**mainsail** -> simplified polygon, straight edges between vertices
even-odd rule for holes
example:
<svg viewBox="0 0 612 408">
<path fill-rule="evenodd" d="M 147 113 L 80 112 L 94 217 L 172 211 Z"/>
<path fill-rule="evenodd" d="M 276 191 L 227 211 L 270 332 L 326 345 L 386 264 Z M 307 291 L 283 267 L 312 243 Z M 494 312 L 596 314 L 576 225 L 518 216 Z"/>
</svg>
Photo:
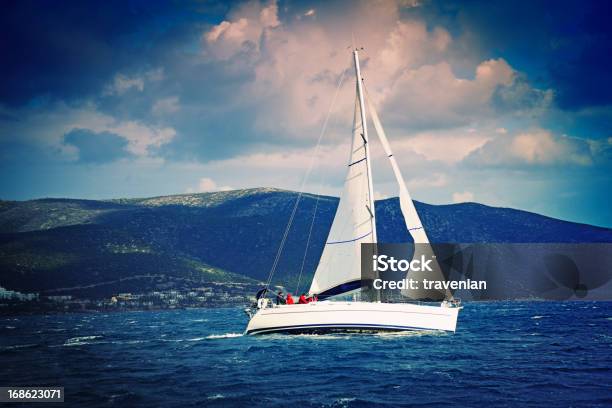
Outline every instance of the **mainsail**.
<svg viewBox="0 0 612 408">
<path fill-rule="evenodd" d="M 337 295 L 360 287 L 361 272 L 360 247 L 361 243 L 371 243 L 375 242 L 374 210 L 371 205 L 368 171 L 368 152 L 366 140 L 364 134 L 359 103 L 356 98 L 351 152 L 349 157 L 347 174 L 344 183 L 344 187 L 330 232 L 312 282 L 309 293 L 327 296 Z"/>
<path fill-rule="evenodd" d="M 367 124 L 363 91 L 363 85 L 359 65 L 358 52 L 354 50 L 354 62 L 356 78 L 356 93 L 351 150 L 349 157 L 347 175 L 344 183 L 344 187 L 330 232 L 312 282 L 309 293 L 318 294 L 320 298 L 342 294 L 357 289 L 361 287 L 361 243 L 376 243 L 376 226 Z"/>
</svg>

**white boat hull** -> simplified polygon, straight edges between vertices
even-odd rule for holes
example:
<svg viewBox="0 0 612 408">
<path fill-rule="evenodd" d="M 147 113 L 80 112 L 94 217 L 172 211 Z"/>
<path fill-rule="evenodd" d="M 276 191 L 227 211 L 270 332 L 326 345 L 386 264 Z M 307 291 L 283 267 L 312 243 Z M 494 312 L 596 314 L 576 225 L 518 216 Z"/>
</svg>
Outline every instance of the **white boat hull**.
<svg viewBox="0 0 612 408">
<path fill-rule="evenodd" d="M 438 304 L 432 305 L 391 303 L 321 301 L 307 304 L 283 305 L 260 309 L 251 318 L 246 330 L 249 335 L 269 333 L 299 333 L 351 331 L 390 331 L 426 330 L 455 331 L 460 307 L 452 307 Z"/>
</svg>

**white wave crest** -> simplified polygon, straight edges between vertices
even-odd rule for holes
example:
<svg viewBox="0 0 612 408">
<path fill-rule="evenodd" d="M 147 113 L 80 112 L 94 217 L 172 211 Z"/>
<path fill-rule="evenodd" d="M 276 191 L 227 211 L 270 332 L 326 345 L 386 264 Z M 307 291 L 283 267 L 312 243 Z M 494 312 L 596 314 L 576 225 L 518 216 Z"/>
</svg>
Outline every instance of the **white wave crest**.
<svg viewBox="0 0 612 408">
<path fill-rule="evenodd" d="M 225 334 L 215 334 L 207 336 L 206 339 L 214 339 L 227 338 L 231 338 L 240 337 L 244 335 L 241 333 L 227 333 Z"/>
<path fill-rule="evenodd" d="M 70 338 L 64 342 L 64 346 L 73 346 L 77 345 L 90 344 L 90 340 L 94 340 L 103 337 L 101 336 L 97 336 L 93 335 L 95 336 L 83 336 Z"/>
</svg>

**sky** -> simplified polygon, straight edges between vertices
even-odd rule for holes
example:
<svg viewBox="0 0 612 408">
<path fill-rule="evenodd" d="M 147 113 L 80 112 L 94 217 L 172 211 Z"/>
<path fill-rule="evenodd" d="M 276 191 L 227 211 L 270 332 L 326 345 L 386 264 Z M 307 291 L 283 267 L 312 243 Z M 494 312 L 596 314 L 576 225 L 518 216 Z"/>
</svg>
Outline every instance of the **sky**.
<svg viewBox="0 0 612 408">
<path fill-rule="evenodd" d="M 612 25 L 608 24 L 612 3 L 603 1 L 469 1 L 463 2 L 415 0 L 379 1 L 254 1 L 243 2 L 59 1 L 4 1 L 0 27 L 0 200 L 20 200 L 48 197 L 101 199 L 204 192 L 253 187 L 274 187 L 339 196 L 347 162 L 354 106 L 355 80 L 351 60 L 351 44 L 359 47 L 364 82 L 378 112 L 413 199 L 434 204 L 469 202 L 528 210 L 561 219 L 612 227 L 612 76 Z M 377 199 L 398 194 L 390 167 L 372 131 L 374 189 Z"/>
</svg>

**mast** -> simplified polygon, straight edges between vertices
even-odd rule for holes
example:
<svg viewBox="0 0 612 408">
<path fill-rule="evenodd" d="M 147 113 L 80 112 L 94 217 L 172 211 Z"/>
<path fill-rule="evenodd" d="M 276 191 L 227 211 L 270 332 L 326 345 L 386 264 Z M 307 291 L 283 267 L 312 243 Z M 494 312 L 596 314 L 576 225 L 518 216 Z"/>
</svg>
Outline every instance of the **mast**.
<svg viewBox="0 0 612 408">
<path fill-rule="evenodd" d="M 376 224 L 374 209 L 374 200 L 366 115 L 366 100 L 365 87 L 362 81 L 357 50 L 352 49 L 355 67 L 356 83 L 354 103 L 354 119 L 352 128 L 351 151 L 347 165 L 343 189 L 325 245 L 308 293 L 319 295 L 321 299 L 340 295 L 360 289 L 362 285 L 361 264 L 361 243 L 377 243 Z"/>
<path fill-rule="evenodd" d="M 362 135 L 364 143 L 367 170 L 368 190 L 369 202 L 368 204 L 371 217 L 372 237 L 372 243 L 376 243 L 377 239 L 374 202 L 373 190 L 372 173 L 370 159 L 369 140 L 368 136 L 365 106 L 364 99 L 363 87 L 358 54 L 358 49 L 353 49 L 354 58 L 356 79 L 358 96 L 363 133 Z"/>
</svg>

